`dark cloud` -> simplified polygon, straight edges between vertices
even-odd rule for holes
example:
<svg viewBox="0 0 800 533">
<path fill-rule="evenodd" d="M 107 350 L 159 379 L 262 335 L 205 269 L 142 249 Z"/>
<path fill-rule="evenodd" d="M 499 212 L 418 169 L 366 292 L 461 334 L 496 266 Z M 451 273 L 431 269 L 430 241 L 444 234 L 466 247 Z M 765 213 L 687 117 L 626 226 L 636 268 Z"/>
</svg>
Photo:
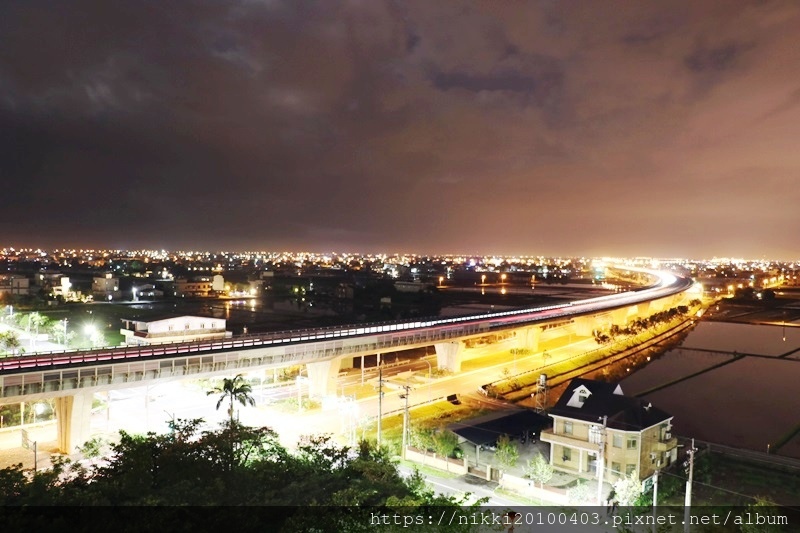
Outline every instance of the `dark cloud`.
<svg viewBox="0 0 800 533">
<path fill-rule="evenodd" d="M 7 2 L 0 20 L 0 174 L 3 187 L 0 232 L 6 245 L 399 250 L 556 254 L 759 255 L 785 252 L 774 228 L 800 224 L 787 202 L 800 163 L 792 144 L 799 121 L 796 30 L 800 15 L 792 2 L 717 4 L 679 1 L 664 5 L 631 1 L 614 10 L 600 4 L 568 1 L 521 4 L 489 2 L 233 1 L 147 2 Z M 741 212 L 747 212 L 753 238 L 732 239 L 730 227 L 740 228 Z M 698 218 L 707 237 L 701 242 L 691 241 Z M 709 203 L 729 207 L 707 216 Z M 747 191 L 748 180 L 765 186 Z"/>
<path fill-rule="evenodd" d="M 752 44 L 738 43 L 729 43 L 723 45 L 708 47 L 704 45 L 698 45 L 685 59 L 685 64 L 691 71 L 700 73 L 710 71 L 715 72 L 727 70 L 734 66 L 736 61 L 742 54 L 753 46 Z"/>
</svg>

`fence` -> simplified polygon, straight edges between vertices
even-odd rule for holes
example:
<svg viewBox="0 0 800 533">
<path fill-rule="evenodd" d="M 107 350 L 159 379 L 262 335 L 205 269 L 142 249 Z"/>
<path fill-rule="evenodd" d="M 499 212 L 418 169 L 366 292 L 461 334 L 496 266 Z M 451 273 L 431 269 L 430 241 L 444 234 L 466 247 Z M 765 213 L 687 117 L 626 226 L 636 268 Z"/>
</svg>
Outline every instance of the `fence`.
<svg viewBox="0 0 800 533">
<path fill-rule="evenodd" d="M 558 505 L 566 505 L 570 503 L 566 495 L 566 490 L 553 487 L 540 488 L 536 486 L 532 480 L 515 476 L 503 472 L 500 482 L 501 487 L 515 492 L 524 496 L 552 503 Z"/>
<path fill-rule="evenodd" d="M 406 460 L 422 464 L 428 466 L 460 475 L 465 475 L 468 471 L 466 458 L 462 459 L 452 459 L 438 456 L 434 453 L 430 454 L 412 447 L 407 447 L 405 456 Z"/>
</svg>

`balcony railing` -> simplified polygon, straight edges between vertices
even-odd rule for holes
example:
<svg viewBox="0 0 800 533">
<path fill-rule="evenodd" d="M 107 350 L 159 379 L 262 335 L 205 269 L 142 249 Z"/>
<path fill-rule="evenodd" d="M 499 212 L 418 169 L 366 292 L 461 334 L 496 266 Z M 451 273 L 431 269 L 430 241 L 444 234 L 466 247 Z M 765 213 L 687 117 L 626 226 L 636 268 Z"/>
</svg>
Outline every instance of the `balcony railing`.
<svg viewBox="0 0 800 533">
<path fill-rule="evenodd" d="M 590 451 L 597 451 L 598 445 L 590 443 L 587 439 L 576 438 L 574 436 L 561 433 L 554 433 L 552 429 L 542 430 L 540 439 L 542 441 Z"/>
<path fill-rule="evenodd" d="M 673 437 L 669 439 L 662 439 L 655 443 L 655 450 L 660 452 L 664 452 L 672 449 L 677 446 L 677 437 Z"/>
</svg>

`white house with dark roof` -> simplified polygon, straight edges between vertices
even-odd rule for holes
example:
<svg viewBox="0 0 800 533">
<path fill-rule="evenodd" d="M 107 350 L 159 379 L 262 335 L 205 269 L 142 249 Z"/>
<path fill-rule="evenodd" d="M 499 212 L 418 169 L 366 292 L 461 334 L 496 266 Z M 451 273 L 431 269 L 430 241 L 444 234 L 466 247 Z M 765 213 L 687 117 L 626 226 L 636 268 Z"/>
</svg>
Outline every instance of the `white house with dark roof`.
<svg viewBox="0 0 800 533">
<path fill-rule="evenodd" d="M 634 472 L 641 481 L 652 475 L 656 469 L 664 468 L 677 459 L 677 439 L 672 432 L 672 416 L 642 399 L 624 396 L 621 385 L 578 378 L 572 380 L 549 414 L 553 421 L 553 428 L 541 432 L 540 440 L 550 444 L 550 463 L 555 469 L 589 478 L 598 478 L 598 457 L 601 451 L 605 468 L 604 479 L 611 483 Z"/>
</svg>

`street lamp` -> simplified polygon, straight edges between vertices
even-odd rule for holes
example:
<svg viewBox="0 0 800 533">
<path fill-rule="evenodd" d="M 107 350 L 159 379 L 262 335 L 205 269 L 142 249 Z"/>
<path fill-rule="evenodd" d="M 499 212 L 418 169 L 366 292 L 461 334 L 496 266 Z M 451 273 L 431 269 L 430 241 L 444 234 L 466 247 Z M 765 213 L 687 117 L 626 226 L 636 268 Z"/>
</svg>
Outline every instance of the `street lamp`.
<svg viewBox="0 0 800 533">
<path fill-rule="evenodd" d="M 302 387 L 301 383 L 308 378 L 301 376 L 299 372 L 296 377 L 296 381 L 298 398 L 298 411 L 302 413 L 303 409 L 302 400 L 303 400 L 302 393 Z"/>
<path fill-rule="evenodd" d="M 97 339 L 97 329 L 95 325 L 90 323 L 84 326 L 84 331 L 89 339 L 91 347 L 95 347 Z"/>
<path fill-rule="evenodd" d="M 45 409 L 45 405 L 41 402 L 37 402 L 34 406 L 34 414 L 33 423 L 35 424 L 37 421 L 37 417 L 39 417 L 44 413 Z"/>
<path fill-rule="evenodd" d="M 782 328 L 783 330 L 783 340 L 785 343 L 786 339 L 786 313 L 784 309 L 783 314 Z"/>
<path fill-rule="evenodd" d="M 64 326 L 64 342 L 65 350 L 68 349 L 68 319 L 64 317 L 63 322 Z"/>
<path fill-rule="evenodd" d="M 422 360 L 427 364 L 429 368 L 428 377 L 428 383 L 427 387 L 428 391 L 428 402 L 432 401 L 431 400 L 431 385 L 432 371 L 432 367 L 431 362 L 424 358 Z"/>
<path fill-rule="evenodd" d="M 400 398 L 405 400 L 403 423 L 402 446 L 401 456 L 404 460 L 406 456 L 406 449 L 408 440 L 409 424 L 409 398 L 412 387 L 406 384 L 402 386 L 405 392 L 400 394 Z"/>
</svg>

